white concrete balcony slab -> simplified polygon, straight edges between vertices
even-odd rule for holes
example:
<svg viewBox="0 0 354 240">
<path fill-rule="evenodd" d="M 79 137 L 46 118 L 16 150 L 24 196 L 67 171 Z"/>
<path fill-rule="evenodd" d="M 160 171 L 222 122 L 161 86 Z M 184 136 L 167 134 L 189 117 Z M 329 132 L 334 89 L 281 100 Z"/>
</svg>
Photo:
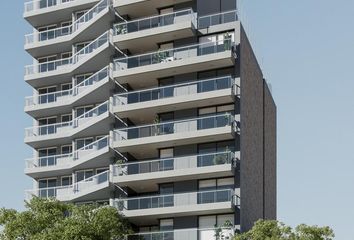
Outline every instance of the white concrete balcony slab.
<svg viewBox="0 0 354 240">
<path fill-rule="evenodd" d="M 201 240 L 213 240 L 218 239 L 229 240 L 233 239 L 235 234 L 236 228 L 232 226 L 230 227 L 222 227 L 217 228 L 202 228 L 198 229 L 196 228 L 180 229 L 176 229 L 168 231 L 143 232 L 140 233 L 130 234 L 125 237 L 125 240 L 138 240 L 142 239 L 147 240 Z M 217 232 L 217 237 L 215 236 Z"/>
<path fill-rule="evenodd" d="M 235 79 L 230 76 L 226 76 L 195 81 L 188 81 L 184 83 L 161 87 L 117 94 L 113 96 L 112 100 L 113 104 L 113 110 L 119 118 L 128 118 L 134 122 L 138 122 L 141 118 L 147 121 L 153 121 L 156 115 L 161 112 L 167 112 L 174 108 L 174 111 L 179 110 L 187 109 L 191 106 L 198 108 L 214 105 L 220 105 L 234 102 L 235 98 L 240 95 L 240 89 L 238 85 L 240 79 Z"/>
<path fill-rule="evenodd" d="M 25 143 L 33 147 L 34 148 L 68 144 L 72 139 L 89 136 L 102 135 L 107 133 L 110 129 L 110 124 L 114 121 L 114 117 L 111 111 L 111 107 L 109 101 L 108 101 L 91 110 L 72 120 L 72 121 L 54 124 L 33 127 L 25 129 Z"/>
<path fill-rule="evenodd" d="M 120 15 L 128 15 L 134 18 L 147 16 L 155 14 L 158 14 L 158 9 L 175 5 L 186 2 L 190 2 L 192 0 L 114 0 L 113 6 L 117 11 Z"/>
<path fill-rule="evenodd" d="M 96 4 L 101 0 L 31 0 L 24 3 L 24 12 L 23 17 L 33 26 L 40 26 L 44 23 L 50 24 L 60 22 L 66 21 L 72 18 L 72 13 L 79 10 L 92 8 Z"/>
<path fill-rule="evenodd" d="M 35 29 L 33 33 L 25 36 L 25 50 L 35 58 L 45 55 L 50 55 L 55 54 L 58 52 L 66 52 L 70 49 L 74 43 L 79 42 L 87 41 L 87 39 L 93 39 L 111 27 L 110 24 L 114 19 L 115 15 L 111 6 L 111 0 L 102 0 L 94 6 L 82 16 L 69 26 L 61 27 L 40 32 Z"/>
<path fill-rule="evenodd" d="M 215 141 L 219 141 L 233 139 L 235 135 L 238 131 L 238 127 L 233 115 L 227 113 L 223 114 L 169 122 L 118 129 L 111 131 L 112 146 L 118 149 L 119 152 L 128 152 L 139 159 L 157 156 L 156 155 L 159 148 L 165 148 L 177 145 L 184 145 Z"/>
<path fill-rule="evenodd" d="M 27 201 L 34 197 L 47 198 L 54 198 L 60 201 L 68 202 L 73 200 L 78 201 L 87 201 L 95 199 L 104 198 L 109 198 L 110 186 L 110 180 L 109 182 L 110 174 L 109 170 L 104 172 L 96 175 L 79 182 L 66 186 L 62 186 L 47 188 L 41 188 L 30 190 L 25 191 L 25 198 Z"/>
<path fill-rule="evenodd" d="M 231 39 L 226 39 L 222 41 L 210 42 L 165 50 L 144 54 L 119 58 L 114 60 L 114 78 L 116 78 L 119 83 L 123 84 L 128 83 L 132 85 L 136 85 L 144 79 L 145 84 L 153 85 L 156 81 L 157 78 L 159 78 L 182 74 L 219 68 L 233 66 L 235 62 L 236 53 L 235 52 L 235 48 Z"/>
<path fill-rule="evenodd" d="M 91 42 L 91 43 L 69 58 L 56 60 L 54 61 L 33 64 L 25 67 L 25 81 L 33 87 L 37 88 L 42 86 L 55 85 L 59 84 L 66 80 L 71 78 L 73 75 L 90 72 L 94 72 L 99 70 L 110 64 L 110 56 L 116 51 L 112 41 L 112 30 L 109 30 Z"/>
<path fill-rule="evenodd" d="M 195 155 L 154 160 L 148 160 L 136 162 L 130 162 L 119 164 L 113 166 L 113 182 L 122 187 L 128 187 L 137 192 L 151 192 L 158 191 L 159 183 L 178 181 L 182 181 L 220 177 L 232 176 L 237 160 L 234 152 L 229 151 L 223 152 Z M 239 152 L 237 152 L 237 159 L 239 156 Z"/>
<path fill-rule="evenodd" d="M 36 93 L 32 96 L 25 98 L 25 112 L 31 116 L 38 119 L 42 117 L 63 114 L 69 112 L 76 106 L 83 106 L 91 104 L 93 102 L 105 102 L 110 94 L 111 89 L 113 89 L 115 84 L 112 78 L 112 72 L 110 66 L 105 67 L 71 89 L 67 90 L 44 94 L 40 94 Z"/>
<path fill-rule="evenodd" d="M 195 30 L 197 25 L 196 16 L 192 9 L 184 10 L 166 14 L 152 16 L 150 17 L 115 24 L 113 28 L 114 32 L 113 40 L 116 46 L 120 49 L 128 49 L 132 53 L 145 52 L 155 48 L 157 43 L 173 41 L 175 39 L 179 39 L 191 37 L 196 34 Z"/>
<path fill-rule="evenodd" d="M 38 157 L 26 160 L 25 174 L 35 179 L 69 175 L 75 170 L 105 167 L 110 164 L 110 159 L 114 154 L 112 150 L 109 145 L 109 136 L 106 136 L 69 154 L 56 155 L 50 156 Z"/>
<path fill-rule="evenodd" d="M 221 190 L 204 191 L 183 193 L 165 195 L 159 195 L 139 197 L 134 197 L 122 199 L 116 199 L 113 204 L 129 221 L 135 224 L 140 225 L 147 222 L 154 222 L 158 219 L 184 216 L 189 216 L 215 214 L 231 213 L 234 211 L 234 207 L 239 205 L 238 197 L 234 193 L 233 189 L 225 189 Z"/>
</svg>

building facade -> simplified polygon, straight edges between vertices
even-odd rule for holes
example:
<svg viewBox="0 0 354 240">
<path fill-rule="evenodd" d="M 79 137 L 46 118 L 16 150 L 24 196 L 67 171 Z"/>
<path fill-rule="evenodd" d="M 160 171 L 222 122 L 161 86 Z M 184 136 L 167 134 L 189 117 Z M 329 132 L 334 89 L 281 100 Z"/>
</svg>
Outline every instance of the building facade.
<svg viewBox="0 0 354 240">
<path fill-rule="evenodd" d="M 25 130 L 25 143 L 33 148 L 33 157 L 26 160 L 25 173 L 33 179 L 33 189 L 26 191 L 26 200 L 36 196 L 81 204 L 93 203 L 114 205 L 131 224 L 135 232 L 128 239 L 185 239 L 192 240 L 227 239 L 235 231 L 247 231 L 257 219 L 276 219 L 276 106 L 238 16 L 236 0 L 33 0 L 25 4 L 24 18 L 33 26 L 33 33 L 25 35 L 25 49 L 33 58 L 33 63 L 25 67 L 25 80 L 33 89 L 33 96 L 26 97 L 25 110 L 33 119 L 33 126 Z"/>
</svg>

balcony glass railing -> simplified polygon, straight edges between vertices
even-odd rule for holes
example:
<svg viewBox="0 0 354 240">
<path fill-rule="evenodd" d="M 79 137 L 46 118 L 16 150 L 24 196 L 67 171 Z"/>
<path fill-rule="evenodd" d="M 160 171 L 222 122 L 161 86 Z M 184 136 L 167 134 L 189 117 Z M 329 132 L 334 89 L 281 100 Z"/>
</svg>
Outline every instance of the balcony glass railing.
<svg viewBox="0 0 354 240">
<path fill-rule="evenodd" d="M 172 230 L 161 231 L 149 232 L 144 232 L 132 234 L 127 235 L 124 240 L 231 240 L 235 234 L 235 230 L 234 227 L 221 227 L 215 228 L 203 228 L 199 229 L 195 228 L 184 229 Z"/>
<path fill-rule="evenodd" d="M 237 11 L 235 10 L 231 10 L 233 11 L 229 11 L 215 14 L 203 16 L 198 18 L 198 29 L 207 28 L 211 26 L 237 21 L 238 19 Z"/>
<path fill-rule="evenodd" d="M 97 49 L 110 41 L 111 32 L 109 31 L 108 31 L 93 41 L 74 55 L 72 57 L 53 61 L 35 64 L 33 65 L 29 65 L 25 67 L 25 76 L 37 73 L 43 73 L 57 70 L 63 67 L 67 67 L 75 64 L 81 60 L 84 57 L 92 53 Z"/>
<path fill-rule="evenodd" d="M 118 94 L 113 97 L 113 103 L 115 106 L 132 104 L 162 99 L 196 94 L 219 90 L 228 89 L 234 86 L 234 79 L 230 76 L 226 76 L 224 77 L 214 78 L 212 79 L 202 80 L 173 85 L 150 89 L 130 92 Z"/>
<path fill-rule="evenodd" d="M 214 42 L 210 42 L 188 46 L 184 47 L 158 51 L 156 52 L 135 56 L 125 57 L 114 60 L 114 70 L 119 71 L 139 67 L 156 64 L 182 60 L 194 57 L 202 56 L 212 54 L 229 51 L 233 48 L 233 43 L 231 39 L 225 39 L 225 40 Z"/>
<path fill-rule="evenodd" d="M 24 3 L 25 9 L 24 11 L 26 12 L 30 12 L 36 10 L 48 8 L 55 6 L 56 6 L 71 2 L 76 0 L 32 0 L 34 1 L 29 1 Z"/>
<path fill-rule="evenodd" d="M 156 16 L 150 17 L 131 21 L 120 23 L 114 25 L 114 35 L 122 35 L 134 32 L 161 27 L 183 22 L 189 21 L 195 24 L 196 20 L 195 15 L 192 9 L 185 10 Z"/>
<path fill-rule="evenodd" d="M 202 204 L 207 204 L 225 202 L 229 202 L 233 203 L 234 199 L 234 191 L 231 189 L 221 189 L 223 190 L 202 191 L 176 194 L 164 195 L 148 196 L 132 198 L 122 199 L 118 199 L 114 201 L 115 206 L 121 211 L 137 210 L 157 208 L 175 207 L 186 206 L 190 206 Z"/>
<path fill-rule="evenodd" d="M 69 35 L 75 32 L 82 27 L 84 23 L 87 23 L 91 21 L 96 16 L 101 12 L 111 6 L 111 1 L 113 0 L 101 0 L 100 2 L 88 11 L 82 16 L 76 20 L 71 25 L 48 30 L 46 31 L 40 31 L 40 32 L 36 30 L 34 33 L 26 35 L 25 38 L 25 44 L 30 44 L 36 42 L 41 42 L 53 39 L 60 37 Z"/>
<path fill-rule="evenodd" d="M 157 160 L 144 161 L 128 163 L 113 165 L 113 176 L 126 176 L 140 174 L 178 170 L 189 169 L 194 169 L 202 167 L 214 166 L 228 164 L 232 164 L 234 160 L 234 152 L 223 152 L 204 154 L 195 155 L 179 157 L 161 159 Z"/>
<path fill-rule="evenodd" d="M 25 137 L 29 137 L 42 136 L 55 134 L 69 131 L 82 125 L 82 124 L 95 117 L 97 117 L 109 111 L 109 103 L 108 101 L 104 103 L 79 116 L 71 121 L 53 124 L 38 126 L 33 127 L 29 128 L 26 128 L 25 133 Z"/>
<path fill-rule="evenodd" d="M 86 190 L 88 190 L 93 187 L 100 185 L 100 184 L 108 182 L 110 173 L 108 169 L 107 171 L 101 173 L 71 185 L 46 188 L 42 188 L 31 190 L 27 190 L 26 193 L 26 199 L 29 200 L 34 196 L 42 198 L 53 198 L 68 197 L 72 197 L 74 193 L 75 194 L 81 193 Z"/>
<path fill-rule="evenodd" d="M 41 105 L 58 102 L 68 100 L 68 98 L 76 96 L 88 87 L 93 85 L 105 79 L 109 76 L 110 72 L 110 68 L 108 66 L 94 74 L 82 82 L 72 88 L 72 89 L 50 93 L 37 95 L 28 97 L 26 97 L 25 102 L 25 107 L 30 106 Z"/>
<path fill-rule="evenodd" d="M 234 116 L 228 113 L 210 116 L 202 117 L 192 119 L 169 122 L 166 122 L 155 124 L 136 127 L 132 127 L 121 129 L 114 130 L 113 135 L 115 141 L 121 141 L 140 138 L 156 136 L 166 135 L 185 132 L 189 132 L 208 129 L 224 127 L 229 126 L 233 126 L 234 122 Z"/>
<path fill-rule="evenodd" d="M 67 165 L 83 158 L 104 148 L 109 146 L 109 138 L 110 137 L 106 136 L 102 138 L 71 153 L 65 154 L 45 156 L 36 158 L 28 159 L 26 161 L 26 167 L 27 169 L 47 167 L 56 166 L 60 166 Z"/>
</svg>

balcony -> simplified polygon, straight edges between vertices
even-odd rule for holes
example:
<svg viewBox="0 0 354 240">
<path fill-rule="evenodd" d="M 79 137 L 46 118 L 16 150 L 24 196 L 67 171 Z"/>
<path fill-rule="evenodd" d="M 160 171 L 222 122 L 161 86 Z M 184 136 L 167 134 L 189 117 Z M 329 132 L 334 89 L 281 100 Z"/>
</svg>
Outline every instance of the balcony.
<svg viewBox="0 0 354 240">
<path fill-rule="evenodd" d="M 113 155 L 113 152 L 109 145 L 109 136 L 106 136 L 69 154 L 65 154 L 41 157 L 34 158 L 26 160 L 25 174 L 33 178 L 44 178 L 53 177 L 67 175 L 71 175 L 72 172 L 79 169 L 87 169 L 101 167 L 107 167 L 110 163 L 110 159 Z"/>
<path fill-rule="evenodd" d="M 97 71 L 110 64 L 110 56 L 116 51 L 112 43 L 112 31 L 107 31 L 71 57 L 48 62 L 33 64 L 25 67 L 25 79 L 32 87 L 36 87 L 44 86 L 59 84 L 72 77 L 72 75 L 88 72 Z"/>
<path fill-rule="evenodd" d="M 91 110 L 72 120 L 72 121 L 33 127 L 25 129 L 25 142 L 34 148 L 66 144 L 73 139 L 81 137 L 90 136 L 101 135 L 109 132 L 110 128 L 110 123 L 114 121 L 111 112 L 109 100 Z"/>
<path fill-rule="evenodd" d="M 146 16 L 153 15 L 158 13 L 157 9 L 168 7 L 182 3 L 187 2 L 191 2 L 191 0 L 114 0 L 113 6 L 117 11 L 120 15 L 128 15 L 133 18 L 143 17 Z"/>
<path fill-rule="evenodd" d="M 65 52 L 72 47 L 73 42 L 82 42 L 97 37 L 98 34 L 101 34 L 105 31 L 110 28 L 109 23 L 114 20 L 114 14 L 111 10 L 111 0 L 102 0 L 96 5 L 69 26 L 67 26 L 40 32 L 36 30 L 31 34 L 25 35 L 25 49 L 35 58 L 44 54 L 49 55 L 55 54 L 58 52 Z"/>
<path fill-rule="evenodd" d="M 134 224 L 140 225 L 147 222 L 155 222 L 159 219 L 168 217 L 169 218 L 184 216 L 207 215 L 227 213 L 233 213 L 234 207 L 239 205 L 239 200 L 238 196 L 234 195 L 234 191 L 231 189 L 224 189 L 220 190 L 205 191 L 182 193 L 166 195 L 160 195 L 128 198 L 124 199 L 117 199 L 114 201 L 114 205 L 128 220 Z"/>
<path fill-rule="evenodd" d="M 238 14 L 236 10 L 231 10 L 233 11 L 228 11 L 220 13 L 203 16 L 199 17 L 198 20 L 198 29 L 210 28 L 210 27 L 222 24 L 231 23 L 237 21 L 238 21 Z"/>
<path fill-rule="evenodd" d="M 88 201 L 96 199 L 109 198 L 110 189 L 109 177 L 110 177 L 109 170 L 104 172 L 96 175 L 79 182 L 73 184 L 73 185 L 53 187 L 49 188 L 42 188 L 31 190 L 27 190 L 25 194 L 25 199 L 28 201 L 35 196 L 35 197 L 46 198 L 55 198 L 60 201 L 64 201 L 64 202 L 76 200 L 77 201 Z"/>
<path fill-rule="evenodd" d="M 111 136 L 113 141 L 113 147 L 118 149 L 121 152 L 128 152 L 138 159 L 140 159 L 157 156 L 157 149 L 169 147 L 177 145 L 185 145 L 213 141 L 219 141 L 233 139 L 238 130 L 237 123 L 234 119 L 233 115 L 227 113 L 223 114 L 169 122 L 118 129 L 111 132 Z"/>
<path fill-rule="evenodd" d="M 159 15 L 141 19 L 125 22 L 114 25 L 114 35 L 113 41 L 119 49 L 129 49 L 129 51 L 133 53 L 140 52 L 145 52 L 156 47 L 156 43 L 173 41 L 175 39 L 180 39 L 194 36 L 196 27 L 197 26 L 196 15 L 191 8 L 187 10 L 185 10 L 167 14 Z"/>
<path fill-rule="evenodd" d="M 230 76 L 226 76 L 222 77 L 194 81 L 162 87 L 130 92 L 118 94 L 113 97 L 113 111 L 121 118 L 128 118 L 134 122 L 143 119 L 153 121 L 157 113 L 170 111 L 171 109 L 178 110 L 188 109 L 191 106 L 198 108 L 213 105 L 220 105 L 234 102 L 235 98 L 240 95 L 240 87 L 235 83 L 240 81 L 236 80 Z"/>
<path fill-rule="evenodd" d="M 231 39 L 224 39 L 226 40 L 215 42 L 210 42 L 183 47 L 166 50 L 140 55 L 121 58 L 114 60 L 114 77 L 122 84 L 128 83 L 133 86 L 137 86 L 143 81 L 140 79 L 144 79 L 144 84 L 152 86 L 151 85 L 155 84 L 157 78 L 167 77 L 175 75 L 201 71 L 224 67 L 233 66 L 235 62 L 235 48 Z"/>
<path fill-rule="evenodd" d="M 114 84 L 111 77 L 112 76 L 110 67 L 106 65 L 106 67 L 97 72 L 79 84 L 68 90 L 55 92 L 46 94 L 40 94 L 36 93 L 34 96 L 26 97 L 25 102 L 25 112 L 29 114 L 34 118 L 38 118 L 71 112 L 74 106 L 82 106 L 91 104 L 93 102 L 102 102 L 106 101 Z"/>
<path fill-rule="evenodd" d="M 143 191 L 148 192 L 158 191 L 158 183 L 191 180 L 230 176 L 233 175 L 234 166 L 236 166 L 236 160 L 235 153 L 228 151 L 226 152 L 222 152 L 169 158 L 154 160 L 150 160 L 113 165 L 113 182 L 123 187 L 128 187 L 137 192 Z"/>
<path fill-rule="evenodd" d="M 43 25 L 43 23 L 51 24 L 53 23 L 66 21 L 72 18 L 72 13 L 76 11 L 84 9 L 88 9 L 92 7 L 100 1 L 98 0 L 31 0 L 24 3 L 24 18 L 33 26 L 38 26 Z"/>
<path fill-rule="evenodd" d="M 222 227 L 218 228 L 205 228 L 199 229 L 195 228 L 183 229 L 178 229 L 167 231 L 145 232 L 127 235 L 125 240 L 209 240 L 220 239 L 229 240 L 233 239 L 235 231 L 235 227 Z M 218 238 L 215 237 L 217 233 Z"/>
</svg>

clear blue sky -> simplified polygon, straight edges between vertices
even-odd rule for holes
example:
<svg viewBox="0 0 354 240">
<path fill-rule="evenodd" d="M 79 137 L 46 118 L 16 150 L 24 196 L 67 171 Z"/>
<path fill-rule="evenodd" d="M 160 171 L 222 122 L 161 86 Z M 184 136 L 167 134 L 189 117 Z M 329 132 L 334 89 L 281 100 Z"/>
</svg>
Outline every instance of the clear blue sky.
<svg viewBox="0 0 354 240">
<path fill-rule="evenodd" d="M 258 0 L 243 0 L 243 10 L 248 22 L 248 28 L 252 35 L 252 41 L 263 68 L 266 77 L 272 84 L 274 97 L 278 107 L 278 218 L 290 225 L 302 223 L 324 225 L 329 225 L 333 227 L 339 240 L 354 239 L 353 215 L 354 210 L 354 129 L 354 0 L 331 1 L 327 0 L 299 0 L 295 1 L 273 0 L 262 1 Z M 2 56 L 0 60 L 1 86 L 0 102 L 2 107 L 0 121 L 0 132 L 2 137 L 0 141 L 1 162 L 0 173 L 0 207 L 23 209 L 24 190 L 32 186 L 31 179 L 23 175 L 24 159 L 31 156 L 31 150 L 23 144 L 24 128 L 33 122 L 23 113 L 24 97 L 32 93 L 23 80 L 24 65 L 31 63 L 31 59 L 23 50 L 24 34 L 30 32 L 30 27 L 22 18 L 23 4 L 21 0 L 4 2 L 0 22 L 2 32 L 0 40 L 0 52 Z"/>
</svg>

